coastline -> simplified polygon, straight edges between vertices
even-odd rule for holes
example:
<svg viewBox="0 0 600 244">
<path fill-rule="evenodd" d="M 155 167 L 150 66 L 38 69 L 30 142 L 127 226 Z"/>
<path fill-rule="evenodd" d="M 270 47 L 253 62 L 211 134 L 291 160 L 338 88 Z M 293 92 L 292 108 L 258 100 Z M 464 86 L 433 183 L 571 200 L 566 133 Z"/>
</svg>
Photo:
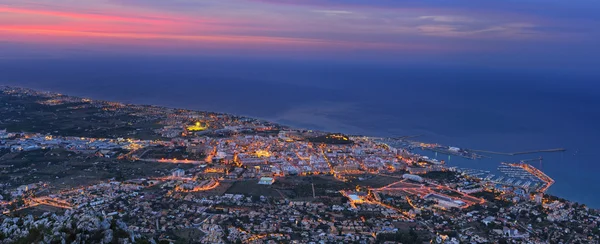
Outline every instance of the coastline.
<svg viewBox="0 0 600 244">
<path fill-rule="evenodd" d="M 222 112 L 216 112 L 205 110 L 200 110 L 192 108 L 186 108 L 167 106 L 159 104 L 135 103 L 129 102 L 115 101 L 126 105 L 141 106 L 149 106 L 158 108 L 171 109 L 183 109 L 191 111 L 212 113 L 233 116 L 248 118 L 264 121 L 288 128 L 312 130 L 321 132 L 326 133 L 337 133 L 350 134 L 343 131 L 334 131 L 318 129 L 306 128 L 298 127 L 291 123 L 287 124 L 283 124 L 276 121 L 271 120 L 267 118 L 262 118 L 249 115 L 244 115 L 236 113 Z M 491 162 L 496 159 L 489 159 L 484 162 L 488 163 L 488 166 L 481 167 L 482 165 L 476 163 L 476 160 L 457 160 L 455 156 L 451 161 L 449 156 L 447 161 L 450 166 L 459 167 L 470 167 L 479 165 L 479 167 L 473 167 L 475 168 L 479 168 L 487 170 L 495 170 L 495 164 Z M 77 96 L 79 95 L 72 96 L 68 94 L 64 94 L 71 97 L 82 98 L 88 98 L 92 99 L 96 101 L 107 102 L 115 102 L 114 100 L 98 99 L 91 97 Z M 30 89 L 36 91 L 40 91 L 34 88 L 18 86 L 5 86 L 8 87 L 21 88 Z M 420 152 L 424 155 L 428 155 L 435 159 L 434 154 L 425 152 Z M 356 136 L 362 136 L 373 137 L 368 135 L 363 134 L 351 134 Z M 60 92 L 52 91 L 43 91 L 46 92 L 62 94 Z M 446 156 L 440 156 L 439 158 L 443 159 Z M 551 194 L 553 192 L 551 187 L 550 192 Z M 498 166 L 500 162 L 495 162 Z M 574 201 L 581 202 L 579 199 Z M 564 194 L 559 194 L 557 195 L 561 196 Z M 559 186 L 563 184 L 558 183 Z M 492 166 L 490 169 L 490 164 Z"/>
</svg>

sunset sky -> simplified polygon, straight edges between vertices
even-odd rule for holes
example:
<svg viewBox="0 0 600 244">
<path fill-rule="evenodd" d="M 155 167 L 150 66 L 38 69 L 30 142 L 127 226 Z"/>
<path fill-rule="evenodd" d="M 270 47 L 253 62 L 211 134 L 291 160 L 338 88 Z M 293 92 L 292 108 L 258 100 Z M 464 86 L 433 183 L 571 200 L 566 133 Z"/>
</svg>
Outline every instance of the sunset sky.
<svg viewBox="0 0 600 244">
<path fill-rule="evenodd" d="M 593 0 L 521 0 L 491 1 L 476 0 L 432 1 L 404 0 L 155 0 L 0 0 L 0 58 L 6 58 L 57 56 L 84 54 L 152 54 L 187 55 L 193 54 L 323 58 L 358 58 L 389 60 L 444 60 L 448 62 L 488 62 L 492 64 L 528 63 L 532 61 L 553 66 L 592 66 L 591 61 L 600 54 L 600 13 L 600 3 Z"/>
</svg>

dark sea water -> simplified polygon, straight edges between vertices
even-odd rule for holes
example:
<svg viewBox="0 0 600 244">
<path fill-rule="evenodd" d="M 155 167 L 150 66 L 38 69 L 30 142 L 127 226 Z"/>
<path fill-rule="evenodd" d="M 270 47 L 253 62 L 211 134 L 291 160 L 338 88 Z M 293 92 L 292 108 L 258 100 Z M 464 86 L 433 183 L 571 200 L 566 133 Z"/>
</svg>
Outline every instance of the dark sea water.
<svg viewBox="0 0 600 244">
<path fill-rule="evenodd" d="M 557 181 L 548 193 L 600 208 L 600 162 L 598 158 L 600 134 L 600 82 L 594 74 L 566 73 L 547 71 L 501 70 L 477 67 L 443 66 L 361 63 L 247 60 L 159 58 L 124 58 L 120 59 L 68 60 L 40 60 L 0 61 L 0 84 L 22 86 L 93 98 L 143 104 L 150 104 L 231 113 L 262 118 L 299 127 L 373 136 L 423 135 L 419 140 L 466 148 L 508 152 L 567 147 L 567 152 L 509 156 L 494 156 L 490 159 L 473 160 L 437 155 L 451 165 L 492 170 L 501 162 L 511 162 L 544 156 L 542 170 Z"/>
</svg>

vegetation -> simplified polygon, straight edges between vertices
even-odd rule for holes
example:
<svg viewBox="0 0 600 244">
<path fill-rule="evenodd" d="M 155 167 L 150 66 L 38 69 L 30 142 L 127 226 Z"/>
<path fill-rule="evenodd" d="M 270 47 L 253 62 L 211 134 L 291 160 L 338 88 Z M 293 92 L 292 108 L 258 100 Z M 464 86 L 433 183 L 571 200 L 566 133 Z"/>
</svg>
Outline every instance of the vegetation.
<svg viewBox="0 0 600 244">
<path fill-rule="evenodd" d="M 47 98 L 39 97 L 21 97 L 4 95 L 0 93 L 0 104 L 3 104 L 3 109 L 0 108 L 0 128 L 4 128 L 11 132 L 32 132 L 44 134 L 52 134 L 66 136 L 89 137 L 97 137 L 102 138 L 111 137 L 115 138 L 120 137 L 127 138 L 156 139 L 161 138 L 152 131 L 156 126 L 156 120 L 150 120 L 125 112 L 118 113 L 109 111 L 105 111 L 92 105 L 88 102 L 73 102 L 56 105 L 50 105 L 40 104 Z M 25 119 L 22 112 L 27 110 L 27 116 Z"/>
<path fill-rule="evenodd" d="M 441 180 L 452 180 L 456 178 L 457 177 L 457 173 L 456 172 L 448 171 L 432 171 L 425 174 L 421 175 L 421 177 L 440 181 Z"/>
<path fill-rule="evenodd" d="M 387 241 L 391 241 L 399 243 L 422 243 L 430 240 L 421 235 L 418 234 L 413 230 L 412 229 L 407 232 L 405 231 L 399 231 L 395 233 L 386 233 L 378 234 L 377 236 L 376 243 L 382 243 Z"/>
<path fill-rule="evenodd" d="M 341 134 L 327 134 L 329 135 L 325 135 L 316 137 L 308 138 L 307 140 L 314 143 L 336 144 L 351 144 L 355 143 L 346 136 Z"/>
</svg>

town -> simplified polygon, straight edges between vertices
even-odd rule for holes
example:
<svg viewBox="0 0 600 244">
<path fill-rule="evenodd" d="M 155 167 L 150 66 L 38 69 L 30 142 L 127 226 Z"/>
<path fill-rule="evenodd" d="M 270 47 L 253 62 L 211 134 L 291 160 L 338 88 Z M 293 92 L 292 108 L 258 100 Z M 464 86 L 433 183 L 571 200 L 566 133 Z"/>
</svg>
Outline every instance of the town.
<svg viewBox="0 0 600 244">
<path fill-rule="evenodd" d="M 261 120 L 226 114 L 102 101 L 13 87 L 0 87 L 0 203 L 0 242 L 8 243 L 317 243 L 597 243 L 600 239 L 600 211 L 547 194 L 555 180 L 527 162 L 506 162 L 500 166 L 511 179 L 478 177 L 475 169 L 457 169 L 437 160 L 412 152 L 410 147 L 398 146 L 376 138 L 293 128 Z M 468 158 L 478 158 L 478 154 L 467 154 Z"/>
</svg>

